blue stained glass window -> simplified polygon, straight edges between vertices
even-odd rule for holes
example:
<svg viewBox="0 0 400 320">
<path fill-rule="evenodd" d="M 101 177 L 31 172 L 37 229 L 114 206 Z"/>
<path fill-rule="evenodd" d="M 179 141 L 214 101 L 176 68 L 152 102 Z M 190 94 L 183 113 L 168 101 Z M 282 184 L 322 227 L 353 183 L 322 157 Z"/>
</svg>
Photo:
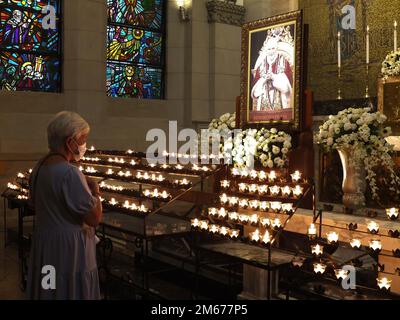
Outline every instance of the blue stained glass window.
<svg viewBox="0 0 400 320">
<path fill-rule="evenodd" d="M 128 97 L 148 99 L 162 99 L 164 95 L 164 52 L 165 24 L 164 20 L 165 0 L 107 0 L 108 19 L 107 38 L 107 94 L 112 97 Z"/>
<path fill-rule="evenodd" d="M 0 0 L 0 89 L 11 91 L 33 91 L 56 92 L 60 91 L 60 13 L 60 0 Z M 45 18 L 48 23 L 48 16 L 47 6 L 52 5 L 56 14 L 56 25 L 55 29 L 50 28 L 42 23 Z"/>
</svg>

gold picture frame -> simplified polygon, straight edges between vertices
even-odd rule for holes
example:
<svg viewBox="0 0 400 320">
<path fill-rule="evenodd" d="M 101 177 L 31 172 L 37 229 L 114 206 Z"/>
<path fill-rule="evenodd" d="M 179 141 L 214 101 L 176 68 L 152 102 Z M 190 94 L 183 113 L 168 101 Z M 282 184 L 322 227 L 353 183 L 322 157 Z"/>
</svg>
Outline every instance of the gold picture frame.
<svg viewBox="0 0 400 320">
<path fill-rule="evenodd" d="M 392 133 L 395 137 L 400 135 L 400 77 L 388 77 L 388 79 L 378 78 L 378 111 L 379 111 L 387 116 L 387 125 L 392 128 Z"/>
<path fill-rule="evenodd" d="M 282 129 L 297 131 L 301 130 L 302 114 L 302 100 L 303 30 L 303 15 L 301 10 L 247 23 L 243 25 L 242 30 L 241 84 L 241 105 L 240 124 L 242 128 L 249 127 L 273 126 Z"/>
</svg>

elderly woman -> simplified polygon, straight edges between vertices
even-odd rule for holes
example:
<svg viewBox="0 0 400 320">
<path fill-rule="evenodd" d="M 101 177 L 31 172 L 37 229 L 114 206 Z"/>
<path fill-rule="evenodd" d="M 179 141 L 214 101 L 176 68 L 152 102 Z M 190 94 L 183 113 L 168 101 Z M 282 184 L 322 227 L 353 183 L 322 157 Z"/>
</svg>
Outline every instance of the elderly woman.
<svg viewBox="0 0 400 320">
<path fill-rule="evenodd" d="M 36 219 L 31 251 L 30 264 L 28 275 L 28 299 L 99 299 L 100 295 L 98 274 L 96 262 L 96 252 L 95 229 L 102 217 L 102 210 L 98 185 L 95 181 L 85 177 L 76 166 L 72 165 L 71 161 L 79 161 L 86 151 L 86 143 L 90 129 L 88 123 L 77 114 L 72 112 L 61 112 L 54 117 L 47 128 L 48 142 L 50 152 L 42 159 L 38 163 L 32 172 L 30 181 L 31 201 L 36 213 Z"/>
</svg>

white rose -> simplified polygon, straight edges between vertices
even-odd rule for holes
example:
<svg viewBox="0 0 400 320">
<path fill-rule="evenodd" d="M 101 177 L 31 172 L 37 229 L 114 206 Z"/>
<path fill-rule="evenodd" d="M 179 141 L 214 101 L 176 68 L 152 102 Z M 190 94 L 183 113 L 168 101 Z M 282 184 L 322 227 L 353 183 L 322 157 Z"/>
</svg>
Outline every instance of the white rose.
<svg viewBox="0 0 400 320">
<path fill-rule="evenodd" d="M 333 138 L 331 137 L 330 136 L 327 140 L 327 145 L 330 146 L 333 144 Z"/>
<path fill-rule="evenodd" d="M 267 162 L 267 166 L 270 168 L 273 168 L 274 164 L 272 160 L 270 158 Z"/>
<path fill-rule="evenodd" d="M 272 152 L 275 154 L 279 154 L 280 152 L 280 148 L 274 145 L 272 148 Z"/>
<path fill-rule="evenodd" d="M 287 154 L 289 150 L 287 149 L 289 148 L 282 148 L 282 152 L 283 154 Z"/>
<path fill-rule="evenodd" d="M 275 128 L 271 128 L 270 131 L 272 134 L 276 134 L 277 133 L 277 129 Z"/>
<path fill-rule="evenodd" d="M 349 131 L 353 128 L 352 127 L 351 123 L 348 122 L 344 124 L 344 130 Z"/>
<path fill-rule="evenodd" d="M 283 145 L 283 147 L 288 148 L 288 149 L 291 148 L 291 142 L 287 141 L 285 141 Z"/>
</svg>

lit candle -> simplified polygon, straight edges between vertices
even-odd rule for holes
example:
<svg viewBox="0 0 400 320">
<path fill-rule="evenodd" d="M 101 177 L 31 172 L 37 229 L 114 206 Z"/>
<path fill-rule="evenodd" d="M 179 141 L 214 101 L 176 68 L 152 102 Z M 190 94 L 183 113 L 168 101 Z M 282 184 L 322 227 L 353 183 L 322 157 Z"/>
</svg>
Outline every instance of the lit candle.
<svg viewBox="0 0 400 320">
<path fill-rule="evenodd" d="M 294 211 L 293 204 L 291 203 L 286 203 L 282 204 L 282 210 L 286 213 L 290 213 Z"/>
<path fill-rule="evenodd" d="M 353 248 L 360 249 L 361 247 L 361 241 L 358 239 L 355 238 L 351 240 L 350 243 L 351 247 Z"/>
<path fill-rule="evenodd" d="M 249 173 L 246 169 L 242 169 L 240 172 L 241 177 L 244 178 L 248 177 Z"/>
<path fill-rule="evenodd" d="M 270 224 L 271 224 L 269 219 L 268 218 L 264 218 L 262 219 L 261 220 L 261 224 L 264 228 L 270 226 Z"/>
<path fill-rule="evenodd" d="M 209 208 L 208 210 L 208 214 L 211 216 L 217 216 L 218 212 L 217 208 Z"/>
<path fill-rule="evenodd" d="M 228 215 L 229 220 L 230 220 L 234 222 L 238 221 L 239 217 L 238 213 L 236 212 L 229 212 Z"/>
<path fill-rule="evenodd" d="M 379 289 L 383 290 L 382 289 L 390 290 L 392 280 L 390 280 L 385 277 L 381 278 L 377 278 L 377 284 L 379 288 Z"/>
<path fill-rule="evenodd" d="M 143 196 L 149 197 L 151 195 L 151 191 L 147 189 L 145 190 L 144 190 L 143 194 L 145 195 Z"/>
<path fill-rule="evenodd" d="M 247 223 L 249 220 L 249 216 L 244 214 L 240 214 L 239 217 L 240 222 L 243 223 Z"/>
<path fill-rule="evenodd" d="M 161 194 L 161 197 L 165 199 L 169 197 L 170 196 L 168 192 L 164 190 Z"/>
<path fill-rule="evenodd" d="M 199 219 L 195 218 L 197 219 L 192 219 L 191 221 L 192 227 L 197 228 L 198 228 L 200 224 L 199 223 Z"/>
<path fill-rule="evenodd" d="M 314 238 L 316 236 L 317 232 L 316 228 L 314 223 L 313 223 L 309 226 L 308 231 L 308 235 L 310 238 Z"/>
<path fill-rule="evenodd" d="M 300 171 L 296 170 L 298 171 L 295 171 L 292 175 L 291 173 L 291 177 L 293 182 L 297 182 L 300 181 L 301 177 L 301 175 Z"/>
<path fill-rule="evenodd" d="M 229 188 L 230 184 L 230 181 L 226 180 L 222 180 L 221 183 L 221 187 L 224 188 Z"/>
<path fill-rule="evenodd" d="M 325 271 L 327 266 L 325 264 L 319 263 L 315 263 L 313 264 L 314 268 L 314 271 L 317 275 L 318 273 L 323 274 Z"/>
<path fill-rule="evenodd" d="M 157 178 L 158 181 L 161 182 L 164 180 L 164 177 L 160 174 Z"/>
<path fill-rule="evenodd" d="M 274 182 L 277 177 L 276 172 L 274 171 L 270 171 L 268 178 L 269 178 L 269 181 Z"/>
<path fill-rule="evenodd" d="M 398 48 L 397 45 L 397 21 L 394 21 L 394 52 L 396 52 Z"/>
<path fill-rule="evenodd" d="M 379 229 L 379 225 L 374 221 L 370 221 L 368 224 L 367 229 L 368 227 L 369 232 L 373 233 L 374 234 L 378 233 Z"/>
<path fill-rule="evenodd" d="M 200 229 L 204 230 L 208 230 L 209 224 L 209 222 L 205 220 L 201 220 L 203 221 L 200 221 Z"/>
<path fill-rule="evenodd" d="M 339 30 L 338 35 L 337 45 L 338 53 L 338 67 L 340 70 L 341 66 L 341 34 Z"/>
<path fill-rule="evenodd" d="M 159 195 L 158 189 L 154 189 L 153 193 L 153 197 L 158 197 Z"/>
<path fill-rule="evenodd" d="M 219 231 L 220 234 L 224 236 L 226 236 L 229 232 L 229 228 L 227 228 L 224 226 L 222 226 Z"/>
<path fill-rule="evenodd" d="M 163 169 L 166 169 L 170 167 L 166 164 L 164 164 L 160 167 Z"/>
<path fill-rule="evenodd" d="M 258 188 L 257 189 L 259 194 L 261 195 L 266 194 L 268 190 L 268 186 L 266 185 L 258 185 Z"/>
<path fill-rule="evenodd" d="M 123 207 L 125 208 L 129 208 L 130 206 L 130 204 L 128 200 L 127 199 L 124 203 Z"/>
<path fill-rule="evenodd" d="M 323 254 L 323 246 L 322 246 L 318 244 L 311 246 L 311 250 L 312 254 L 317 255 L 315 256 L 319 256 Z"/>
<path fill-rule="evenodd" d="M 88 150 L 91 151 L 95 151 L 95 147 L 94 146 L 90 146 L 92 147 Z"/>
<path fill-rule="evenodd" d="M 224 192 L 220 197 L 220 201 L 222 204 L 226 204 L 228 202 L 228 198 L 226 194 Z"/>
<path fill-rule="evenodd" d="M 252 179 L 256 179 L 258 175 L 257 171 L 255 170 L 251 170 L 249 176 L 250 174 L 250 178 Z"/>
<path fill-rule="evenodd" d="M 233 176 L 237 176 L 240 175 L 240 172 L 238 168 L 232 168 L 231 172 Z"/>
<path fill-rule="evenodd" d="M 177 170 L 182 170 L 183 168 L 183 166 L 179 164 L 177 164 L 176 167 Z"/>
<path fill-rule="evenodd" d="M 229 200 L 229 205 L 232 206 L 234 206 L 238 203 L 239 199 L 238 197 L 229 197 L 228 202 Z"/>
<path fill-rule="evenodd" d="M 214 233 L 214 234 L 219 232 L 219 226 L 214 224 L 209 227 L 209 231 L 212 233 Z"/>
<path fill-rule="evenodd" d="M 278 229 L 282 226 L 281 222 L 279 218 L 275 218 L 275 219 L 271 221 L 271 223 L 272 227 Z"/>
<path fill-rule="evenodd" d="M 296 186 L 296 187 L 292 189 L 293 194 L 295 197 L 299 197 L 301 196 L 303 192 L 303 188 L 301 186 L 297 185 Z"/>
<path fill-rule="evenodd" d="M 261 201 L 260 204 L 260 209 L 264 211 L 267 211 L 269 208 L 269 203 L 266 201 Z"/>
<path fill-rule="evenodd" d="M 380 252 L 382 249 L 382 245 L 380 240 L 371 240 L 369 243 L 369 245 L 370 249 L 375 250 L 373 251 Z"/>
<path fill-rule="evenodd" d="M 278 186 L 272 186 L 270 187 L 269 187 L 271 195 L 274 196 L 275 196 L 279 195 L 280 191 L 280 187 Z"/>
<path fill-rule="evenodd" d="M 349 270 L 339 269 L 335 269 L 335 275 L 338 280 L 340 279 L 343 280 L 347 278 L 349 273 Z"/>
<path fill-rule="evenodd" d="M 133 152 L 133 150 L 129 149 L 128 151 L 127 149 L 127 154 L 132 154 Z"/>
<path fill-rule="evenodd" d="M 181 182 L 182 185 L 188 185 L 189 183 L 189 182 L 185 177 Z"/>
<path fill-rule="evenodd" d="M 226 212 L 225 208 L 220 208 L 218 211 L 218 217 L 221 218 L 225 218 L 227 216 L 227 212 Z"/>
<path fill-rule="evenodd" d="M 391 209 L 386 209 L 386 213 L 389 218 L 389 219 L 394 220 L 398 218 L 399 214 L 399 209 L 397 208 L 389 208 Z"/>
<path fill-rule="evenodd" d="M 131 176 L 131 172 L 130 171 L 126 171 L 125 173 L 125 177 L 130 177 Z"/>
<path fill-rule="evenodd" d="M 369 46 L 369 26 L 367 26 L 366 37 L 366 64 L 368 65 L 370 61 L 369 58 L 369 49 L 370 51 Z"/>
<path fill-rule="evenodd" d="M 249 200 L 249 205 L 251 209 L 257 209 L 259 206 L 259 201 L 257 200 L 251 200 L 250 202 Z"/>
<path fill-rule="evenodd" d="M 258 174 L 258 177 L 260 181 L 262 181 L 266 179 L 267 177 L 266 173 L 264 171 L 260 171 Z"/>
<path fill-rule="evenodd" d="M 257 214 L 252 214 L 254 215 L 251 215 L 249 220 L 251 224 L 255 225 L 257 224 L 259 219 Z"/>
<path fill-rule="evenodd" d="M 229 236 L 233 239 L 235 239 L 239 237 L 240 231 L 236 229 L 231 229 L 229 232 Z"/>
<path fill-rule="evenodd" d="M 247 184 L 245 183 L 239 183 L 238 188 L 239 186 L 239 191 L 241 192 L 245 192 L 247 189 Z"/>
<path fill-rule="evenodd" d="M 291 192 L 291 188 L 288 186 L 283 186 L 285 187 L 281 187 L 282 195 L 285 196 L 290 196 Z"/>
<path fill-rule="evenodd" d="M 271 241 L 272 236 L 270 234 L 268 230 L 267 229 L 265 233 L 262 237 L 262 242 L 265 244 L 269 244 Z"/>
<path fill-rule="evenodd" d="M 114 206 L 115 205 L 119 203 L 114 199 L 116 198 L 112 198 L 110 201 L 110 204 Z"/>
<path fill-rule="evenodd" d="M 258 185 L 254 184 L 252 184 L 248 186 L 248 189 L 250 193 L 256 193 L 258 188 Z"/>
<path fill-rule="evenodd" d="M 338 242 L 339 236 L 336 232 L 330 231 L 332 232 L 327 233 L 327 235 L 328 243 L 333 244 Z"/>
<path fill-rule="evenodd" d="M 270 206 L 271 210 L 275 211 L 279 211 L 281 210 L 281 206 L 282 206 L 281 202 L 273 201 L 274 202 L 270 202 Z"/>
<path fill-rule="evenodd" d="M 248 200 L 246 199 L 241 199 L 239 202 L 239 207 L 244 208 L 248 207 Z"/>
<path fill-rule="evenodd" d="M 252 241 L 259 242 L 260 240 L 260 233 L 258 229 L 254 231 L 255 232 L 250 233 L 251 239 Z"/>
</svg>

